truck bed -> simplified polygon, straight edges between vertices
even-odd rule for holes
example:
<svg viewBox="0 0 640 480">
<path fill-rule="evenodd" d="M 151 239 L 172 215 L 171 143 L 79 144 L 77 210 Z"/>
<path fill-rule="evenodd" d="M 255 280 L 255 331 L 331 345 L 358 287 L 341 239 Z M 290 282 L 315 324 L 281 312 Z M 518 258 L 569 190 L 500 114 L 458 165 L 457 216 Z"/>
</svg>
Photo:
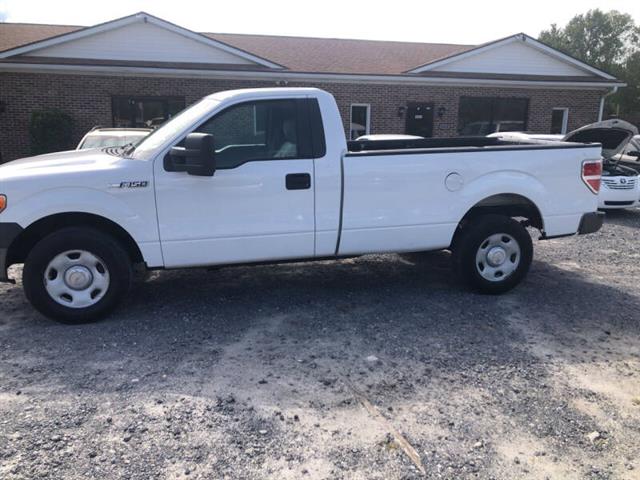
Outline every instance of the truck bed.
<svg viewBox="0 0 640 480">
<path fill-rule="evenodd" d="M 384 154 L 401 153 L 411 153 L 406 150 L 411 150 L 417 153 L 425 153 L 429 150 L 448 151 L 454 152 L 461 151 L 472 151 L 477 149 L 488 150 L 496 149 L 503 150 L 511 148 L 520 150 L 525 149 L 584 148 L 592 147 L 594 144 L 573 143 L 558 141 L 537 141 L 532 139 L 524 141 L 509 141 L 495 137 L 444 137 L 440 138 L 411 139 L 399 140 L 377 140 L 351 141 L 347 142 L 348 153 L 371 152 L 384 152 Z"/>
<path fill-rule="evenodd" d="M 348 255 L 365 252 L 434 250 L 448 247 L 461 218 L 481 201 L 480 205 L 491 205 L 509 202 L 535 205 L 541 219 L 543 235 L 551 237 L 575 233 L 584 213 L 596 208 L 597 198 L 585 185 L 581 177 L 582 164 L 586 161 L 597 161 L 601 155 L 601 144 L 592 144 L 478 137 L 428 139 L 353 141 L 348 143 L 348 151 L 343 157 L 343 195 L 341 233 L 339 254 Z"/>
</svg>

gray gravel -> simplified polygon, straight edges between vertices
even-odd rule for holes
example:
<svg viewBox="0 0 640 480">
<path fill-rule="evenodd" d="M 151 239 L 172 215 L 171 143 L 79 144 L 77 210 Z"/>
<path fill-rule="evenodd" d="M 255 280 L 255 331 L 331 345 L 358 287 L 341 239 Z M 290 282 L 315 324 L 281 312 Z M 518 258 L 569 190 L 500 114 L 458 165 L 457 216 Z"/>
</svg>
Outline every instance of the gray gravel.
<svg viewBox="0 0 640 480">
<path fill-rule="evenodd" d="M 536 258 L 527 281 L 513 292 L 496 298 L 463 291 L 448 270 L 448 253 L 372 256 L 340 262 L 162 272 L 138 284 L 126 304 L 112 317 L 100 323 L 74 327 L 55 324 L 32 312 L 18 285 L 0 285 L 0 479 L 66 478 L 391 479 L 433 478 L 640 479 L 640 211 L 609 214 L 604 230 L 595 235 L 536 243 Z M 388 425 L 399 431 L 418 453 L 426 474 L 421 474 L 389 431 Z M 382 420 L 363 407 L 363 398 L 382 416 Z"/>
</svg>

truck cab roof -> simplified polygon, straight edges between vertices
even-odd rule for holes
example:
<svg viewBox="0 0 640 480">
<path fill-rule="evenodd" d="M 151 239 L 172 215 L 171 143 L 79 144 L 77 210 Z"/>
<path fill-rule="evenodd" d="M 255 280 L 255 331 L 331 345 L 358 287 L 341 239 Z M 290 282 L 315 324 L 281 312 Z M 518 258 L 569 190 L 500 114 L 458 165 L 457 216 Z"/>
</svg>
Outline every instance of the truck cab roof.
<svg viewBox="0 0 640 480">
<path fill-rule="evenodd" d="M 319 97 L 329 95 L 329 93 L 317 88 L 305 87 L 275 87 L 271 88 L 262 88 L 240 89 L 217 92 L 207 96 L 206 98 L 219 101 L 223 101 L 232 98 L 239 100 L 245 99 L 249 100 L 258 98 L 262 99 L 272 97 L 284 97 L 289 96 L 294 97 L 304 95 Z"/>
</svg>

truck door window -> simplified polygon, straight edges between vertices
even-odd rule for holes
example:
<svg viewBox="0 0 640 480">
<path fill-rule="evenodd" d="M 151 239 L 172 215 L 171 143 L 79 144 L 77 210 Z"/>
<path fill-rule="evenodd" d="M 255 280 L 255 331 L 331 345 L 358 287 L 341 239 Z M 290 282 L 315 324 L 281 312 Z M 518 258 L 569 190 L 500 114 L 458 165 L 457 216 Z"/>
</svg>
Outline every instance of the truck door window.
<svg viewBox="0 0 640 480">
<path fill-rule="evenodd" d="M 300 158 L 298 110 L 295 100 L 286 100 L 262 101 L 244 103 L 233 106 L 219 113 L 200 126 L 196 131 L 213 135 L 216 154 L 216 163 L 218 169 L 233 168 L 252 160 L 267 160 Z"/>
</svg>

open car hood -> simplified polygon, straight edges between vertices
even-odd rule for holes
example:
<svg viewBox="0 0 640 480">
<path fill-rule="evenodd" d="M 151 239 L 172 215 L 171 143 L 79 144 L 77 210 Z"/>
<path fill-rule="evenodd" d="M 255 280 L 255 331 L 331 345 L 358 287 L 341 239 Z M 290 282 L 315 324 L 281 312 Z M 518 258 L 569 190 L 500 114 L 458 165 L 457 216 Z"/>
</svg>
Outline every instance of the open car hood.
<svg viewBox="0 0 640 480">
<path fill-rule="evenodd" d="M 602 155 L 605 160 L 610 160 L 624 149 L 627 144 L 634 136 L 638 134 L 638 129 L 633 125 L 625 121 L 617 119 L 613 119 L 590 124 L 582 127 L 567 134 L 562 140 L 567 142 L 584 143 L 598 143 L 602 144 Z"/>
</svg>

